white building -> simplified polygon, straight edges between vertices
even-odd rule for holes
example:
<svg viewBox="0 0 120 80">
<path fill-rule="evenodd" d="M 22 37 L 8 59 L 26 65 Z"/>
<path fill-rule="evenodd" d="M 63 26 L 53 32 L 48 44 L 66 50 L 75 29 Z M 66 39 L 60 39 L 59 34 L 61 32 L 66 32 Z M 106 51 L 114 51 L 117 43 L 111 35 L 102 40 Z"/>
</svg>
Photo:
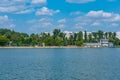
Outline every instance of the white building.
<svg viewBox="0 0 120 80">
<path fill-rule="evenodd" d="M 120 38 L 120 31 L 117 31 L 116 34 L 116 36 L 119 40 Z"/>
<path fill-rule="evenodd" d="M 107 39 L 102 39 L 101 38 L 100 43 L 102 47 L 109 47 L 109 40 Z"/>
<path fill-rule="evenodd" d="M 83 39 L 85 39 L 85 31 L 82 31 L 83 35 Z M 87 38 L 89 35 L 93 32 L 87 32 Z"/>
<path fill-rule="evenodd" d="M 69 31 L 64 31 L 63 33 L 67 34 L 65 36 L 66 38 L 70 38 L 70 36 L 74 34 L 73 32 Z"/>
</svg>

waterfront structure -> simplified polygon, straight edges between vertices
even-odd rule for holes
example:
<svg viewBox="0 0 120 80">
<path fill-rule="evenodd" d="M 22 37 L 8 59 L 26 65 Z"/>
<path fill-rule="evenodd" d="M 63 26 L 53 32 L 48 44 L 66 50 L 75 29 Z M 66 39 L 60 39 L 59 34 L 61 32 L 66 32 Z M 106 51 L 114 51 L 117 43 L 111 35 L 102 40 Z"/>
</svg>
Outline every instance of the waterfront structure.
<svg viewBox="0 0 120 80">
<path fill-rule="evenodd" d="M 109 42 L 109 47 L 111 48 L 115 47 L 113 43 L 111 42 Z"/>
<path fill-rule="evenodd" d="M 101 47 L 114 47 L 114 45 L 111 41 L 110 43 L 108 39 L 101 39 L 100 41 Z"/>
<path fill-rule="evenodd" d="M 113 43 L 111 41 L 110 43 L 108 39 L 101 39 L 99 43 L 84 43 L 84 46 L 87 47 L 96 47 L 94 48 L 103 47 L 114 47 Z"/>
<path fill-rule="evenodd" d="M 89 48 L 92 47 L 90 48 L 95 47 L 96 48 L 101 47 L 101 44 L 99 43 L 84 43 L 84 46 Z"/>
<path fill-rule="evenodd" d="M 42 46 L 45 47 L 45 43 L 42 43 Z"/>
<path fill-rule="evenodd" d="M 109 40 L 107 39 L 102 39 L 101 38 L 100 43 L 102 47 L 109 47 Z"/>
</svg>

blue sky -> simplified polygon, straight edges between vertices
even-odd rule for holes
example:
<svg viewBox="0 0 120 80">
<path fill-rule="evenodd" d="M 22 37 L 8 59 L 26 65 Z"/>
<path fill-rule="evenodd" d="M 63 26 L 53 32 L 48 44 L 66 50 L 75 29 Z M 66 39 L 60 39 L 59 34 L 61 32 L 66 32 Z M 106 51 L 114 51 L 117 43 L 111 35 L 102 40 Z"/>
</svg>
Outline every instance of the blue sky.
<svg viewBox="0 0 120 80">
<path fill-rule="evenodd" d="M 119 6 L 120 1 L 118 0 L 1 0 L 0 3 L 0 28 L 6 28 L 21 32 L 33 33 L 48 32 L 49 32 L 56 28 L 60 29 L 64 31 L 73 31 L 73 32 L 86 30 L 89 31 L 95 31 L 99 30 L 108 31 L 119 31 L 120 29 L 120 4 Z"/>
</svg>

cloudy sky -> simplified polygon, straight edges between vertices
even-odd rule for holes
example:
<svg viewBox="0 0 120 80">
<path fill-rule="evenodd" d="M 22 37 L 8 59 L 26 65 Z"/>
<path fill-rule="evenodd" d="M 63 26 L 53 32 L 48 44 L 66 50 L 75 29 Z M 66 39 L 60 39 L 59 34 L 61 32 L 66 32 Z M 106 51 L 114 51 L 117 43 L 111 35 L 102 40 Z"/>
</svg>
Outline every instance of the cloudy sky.
<svg viewBox="0 0 120 80">
<path fill-rule="evenodd" d="M 12 29 L 16 31 L 22 32 L 33 33 L 38 33 L 47 31 L 47 32 L 51 31 L 56 28 L 66 31 L 74 31 L 72 32 L 84 30 L 91 31 L 103 30 L 104 31 L 120 31 L 120 4 L 119 6 L 120 0 L 0 0 L 0 28 L 5 28 Z"/>
</svg>

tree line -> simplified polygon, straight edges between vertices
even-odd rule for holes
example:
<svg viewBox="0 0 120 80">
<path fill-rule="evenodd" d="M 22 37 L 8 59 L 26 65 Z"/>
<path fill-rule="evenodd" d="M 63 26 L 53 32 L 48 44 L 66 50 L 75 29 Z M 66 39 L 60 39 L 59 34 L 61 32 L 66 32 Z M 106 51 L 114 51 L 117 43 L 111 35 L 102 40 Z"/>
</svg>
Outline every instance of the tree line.
<svg viewBox="0 0 120 80">
<path fill-rule="evenodd" d="M 99 30 L 96 32 L 92 32 L 88 34 L 87 31 L 79 31 L 78 33 L 74 33 L 70 35 L 69 34 L 69 39 L 67 36 L 66 38 L 66 33 L 63 32 L 59 29 L 54 29 L 53 32 L 52 36 L 50 33 L 47 33 L 43 32 L 39 34 L 35 34 L 33 33 L 29 35 L 26 33 L 15 32 L 14 30 L 4 29 L 0 29 L 0 46 L 37 46 L 35 45 L 40 46 L 42 46 L 43 42 L 46 46 L 65 46 L 72 45 L 81 46 L 85 43 L 97 43 L 101 40 L 99 39 L 108 39 L 110 43 L 111 42 L 112 42 L 115 44 L 113 45 L 120 46 L 120 41 L 117 37 L 116 39 L 116 33 L 114 32 L 104 32 L 100 30 Z"/>
</svg>

